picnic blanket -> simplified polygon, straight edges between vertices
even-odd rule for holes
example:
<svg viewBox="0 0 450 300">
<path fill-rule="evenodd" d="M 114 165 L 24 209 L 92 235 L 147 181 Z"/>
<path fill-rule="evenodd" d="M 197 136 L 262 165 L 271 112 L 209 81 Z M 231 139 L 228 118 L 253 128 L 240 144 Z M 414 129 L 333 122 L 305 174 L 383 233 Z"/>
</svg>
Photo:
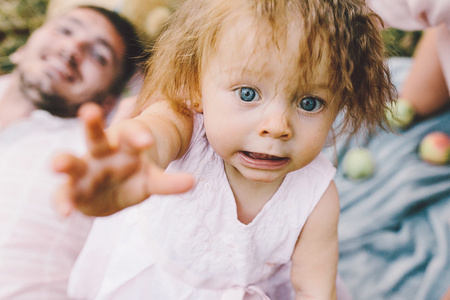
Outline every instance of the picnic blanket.
<svg viewBox="0 0 450 300">
<path fill-rule="evenodd" d="M 414 122 L 409 128 L 400 130 L 397 134 L 381 131 L 370 137 L 362 135 L 349 140 L 344 137 L 339 141 L 336 149 L 325 149 L 324 153 L 339 163 L 335 181 L 340 195 L 341 211 L 339 230 L 340 250 L 339 273 L 356 300 L 439 300 L 450 286 L 450 165 L 438 166 L 422 161 L 418 155 L 418 146 L 424 136 L 431 131 L 443 131 L 450 135 L 450 110 L 448 109 L 430 118 Z M 375 158 L 376 168 L 373 176 L 365 180 L 351 180 L 343 174 L 342 161 L 347 150 L 354 147 L 367 147 Z M 394 82 L 399 87 L 411 63 L 411 59 L 399 59 L 390 61 Z"/>
</svg>

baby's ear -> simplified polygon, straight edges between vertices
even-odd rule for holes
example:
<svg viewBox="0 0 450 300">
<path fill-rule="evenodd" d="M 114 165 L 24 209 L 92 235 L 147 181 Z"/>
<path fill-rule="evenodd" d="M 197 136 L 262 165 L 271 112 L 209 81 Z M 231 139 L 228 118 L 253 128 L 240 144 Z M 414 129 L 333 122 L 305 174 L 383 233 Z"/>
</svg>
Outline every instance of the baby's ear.
<svg viewBox="0 0 450 300">
<path fill-rule="evenodd" d="M 203 110 L 201 98 L 199 96 L 199 99 L 197 99 L 193 100 L 192 104 L 192 108 L 198 113 L 203 113 Z"/>
</svg>

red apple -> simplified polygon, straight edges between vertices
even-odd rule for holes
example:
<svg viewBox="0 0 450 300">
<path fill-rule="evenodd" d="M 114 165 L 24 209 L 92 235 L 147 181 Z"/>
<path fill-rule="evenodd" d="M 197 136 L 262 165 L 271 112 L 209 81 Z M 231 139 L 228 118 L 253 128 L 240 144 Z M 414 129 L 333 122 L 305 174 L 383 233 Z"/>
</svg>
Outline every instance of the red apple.
<svg viewBox="0 0 450 300">
<path fill-rule="evenodd" d="M 446 134 L 442 132 L 436 131 L 428 134 L 423 138 L 420 144 L 419 149 L 419 154 L 421 158 L 425 161 L 433 164 L 442 165 L 446 164 L 450 162 L 450 137 Z"/>
</svg>

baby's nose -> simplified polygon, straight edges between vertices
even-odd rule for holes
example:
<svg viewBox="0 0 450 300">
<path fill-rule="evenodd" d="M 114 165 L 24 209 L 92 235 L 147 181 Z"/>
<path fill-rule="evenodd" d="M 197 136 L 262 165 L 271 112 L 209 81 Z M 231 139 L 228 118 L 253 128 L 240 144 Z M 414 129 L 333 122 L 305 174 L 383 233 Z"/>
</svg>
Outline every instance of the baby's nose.
<svg viewBox="0 0 450 300">
<path fill-rule="evenodd" d="M 278 107 L 272 108 L 269 107 L 264 113 L 261 120 L 261 124 L 259 130 L 259 134 L 262 136 L 269 136 L 275 139 L 282 139 L 286 140 L 291 138 L 292 134 L 292 129 L 290 125 L 289 117 L 289 113 L 286 109 L 282 107 Z"/>
</svg>

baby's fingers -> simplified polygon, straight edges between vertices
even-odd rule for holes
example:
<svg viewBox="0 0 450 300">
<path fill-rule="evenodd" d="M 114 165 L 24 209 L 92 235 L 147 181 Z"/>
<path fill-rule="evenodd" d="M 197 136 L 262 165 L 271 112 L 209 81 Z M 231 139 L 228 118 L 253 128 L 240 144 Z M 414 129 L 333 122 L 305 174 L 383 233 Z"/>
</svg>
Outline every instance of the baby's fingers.
<svg viewBox="0 0 450 300">
<path fill-rule="evenodd" d="M 79 116 L 83 121 L 85 125 L 86 139 L 88 150 L 93 157 L 102 157 L 107 155 L 111 153 L 112 149 L 110 145 L 104 132 L 104 127 L 103 114 L 101 108 L 97 104 L 91 103 L 87 103 L 80 107 Z"/>
<path fill-rule="evenodd" d="M 57 212 L 64 216 L 68 216 L 75 208 L 74 203 L 73 188 L 72 186 L 74 181 L 81 177 L 86 173 L 87 167 L 83 161 L 76 157 L 70 154 L 63 153 L 56 156 L 53 161 L 53 170 L 59 173 L 66 173 L 69 177 L 64 184 L 58 187 L 57 191 L 56 191 L 54 204 Z"/>
<path fill-rule="evenodd" d="M 121 129 L 119 142 L 118 147 L 119 150 L 129 154 L 135 155 L 152 146 L 153 142 L 153 137 L 151 133 L 148 128 L 139 121 L 130 120 L 127 122 L 127 126 Z"/>
<path fill-rule="evenodd" d="M 55 156 L 53 160 L 53 170 L 59 173 L 65 173 L 74 178 L 78 178 L 82 176 L 86 173 L 87 168 L 86 163 L 82 160 L 78 158 L 73 155 L 65 153 L 63 153 Z"/>
<path fill-rule="evenodd" d="M 149 188 L 150 194 L 177 194 L 186 192 L 192 188 L 195 183 L 195 179 L 193 175 L 186 173 L 164 173 L 162 169 L 153 168 L 149 177 Z"/>
<path fill-rule="evenodd" d="M 71 185 L 67 182 L 66 182 L 56 190 L 54 201 L 56 211 L 63 216 L 69 216 L 71 213 L 75 208 L 73 200 L 72 193 Z"/>
</svg>

